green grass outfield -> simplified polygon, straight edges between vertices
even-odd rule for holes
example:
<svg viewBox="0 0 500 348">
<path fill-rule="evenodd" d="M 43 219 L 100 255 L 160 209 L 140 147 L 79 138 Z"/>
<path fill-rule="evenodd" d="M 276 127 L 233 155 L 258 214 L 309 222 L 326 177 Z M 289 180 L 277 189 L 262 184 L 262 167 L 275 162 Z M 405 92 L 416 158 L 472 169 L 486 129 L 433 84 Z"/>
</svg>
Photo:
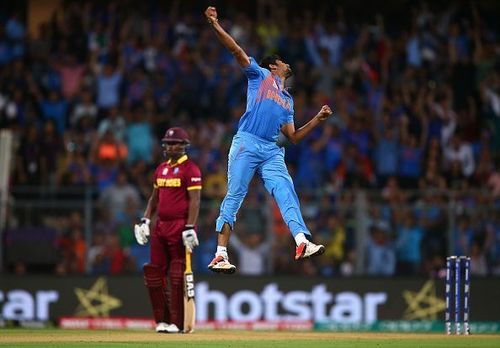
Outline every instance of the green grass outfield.
<svg viewBox="0 0 500 348">
<path fill-rule="evenodd" d="M 444 334 L 390 333 L 376 333 L 296 332 L 240 331 L 199 331 L 192 334 L 157 334 L 152 331 L 126 331 L 39 329 L 41 330 L 21 329 L 0 329 L 0 346 L 11 347 L 156 347 L 248 347 L 305 348 L 328 347 L 343 348 L 372 347 L 400 347 L 404 348 L 423 347 L 451 347 L 455 348 L 468 347 L 500 347 L 500 335 L 445 336 Z"/>
</svg>

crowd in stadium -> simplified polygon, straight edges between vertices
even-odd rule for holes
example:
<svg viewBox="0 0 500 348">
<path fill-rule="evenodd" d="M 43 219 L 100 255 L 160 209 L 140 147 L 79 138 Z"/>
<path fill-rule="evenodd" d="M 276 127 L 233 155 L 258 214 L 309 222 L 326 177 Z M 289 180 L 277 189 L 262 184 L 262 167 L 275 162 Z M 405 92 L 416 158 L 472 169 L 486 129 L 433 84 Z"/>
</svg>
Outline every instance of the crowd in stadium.
<svg viewBox="0 0 500 348">
<path fill-rule="evenodd" d="M 254 182 L 244 205 L 256 213 L 239 219 L 231 251 L 243 274 L 277 273 L 334 276 L 356 274 L 356 259 L 363 258 L 367 275 L 439 274 L 449 247 L 449 230 L 453 231 L 453 251 L 472 256 L 473 275 L 500 275 L 500 40 L 497 19 L 473 2 L 450 3 L 446 8 L 431 8 L 423 2 L 409 11 L 375 15 L 356 23 L 342 6 L 315 9 L 304 7 L 300 14 L 287 14 L 278 1 L 271 10 L 252 16 L 237 7 L 219 8 L 222 24 L 250 55 L 258 59 L 277 51 L 295 72 L 289 87 L 295 101 L 295 125 L 302 125 L 325 103 L 335 111 L 330 121 L 297 147 L 282 141 L 308 226 L 317 239 L 328 247 L 325 256 L 309 262 L 293 263 L 292 240 L 273 204 L 271 237 L 263 231 L 260 204 L 268 199 L 260 183 Z M 112 2 L 67 1 L 33 38 L 27 34 L 26 18 L 14 11 L 2 20 L 0 32 L 0 127 L 15 131 L 15 161 L 12 186 L 96 186 L 97 213 L 91 246 L 85 243 L 81 213 L 51 223 L 61 231 L 57 240 L 60 259 L 54 270 L 59 274 L 84 272 L 89 257 L 93 274 L 133 273 L 148 253 L 134 242 L 132 226 L 140 218 L 152 187 L 151 176 L 163 157 L 159 141 L 169 126 L 184 126 L 191 138 L 189 155 L 203 170 L 203 207 L 199 223 L 200 246 L 195 252 L 196 271 L 204 272 L 215 250 L 214 222 L 226 187 L 226 155 L 239 118 L 245 110 L 246 79 L 232 57 L 214 38 L 201 10 L 186 10 L 175 1 L 165 6 L 153 1 L 128 7 Z M 355 226 L 360 217 L 356 213 L 359 188 L 365 189 L 369 215 L 363 256 L 356 254 Z M 26 266 L 21 263 L 11 266 L 12 270 L 23 274 Z"/>
</svg>

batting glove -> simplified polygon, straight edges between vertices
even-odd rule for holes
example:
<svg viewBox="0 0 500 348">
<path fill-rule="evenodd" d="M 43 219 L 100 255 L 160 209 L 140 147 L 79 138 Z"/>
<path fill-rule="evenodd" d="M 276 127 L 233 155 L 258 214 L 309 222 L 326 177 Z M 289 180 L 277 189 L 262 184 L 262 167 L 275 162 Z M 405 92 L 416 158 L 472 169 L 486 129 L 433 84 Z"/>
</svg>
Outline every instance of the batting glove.
<svg viewBox="0 0 500 348">
<path fill-rule="evenodd" d="M 143 245 L 147 244 L 150 234 L 150 229 L 149 227 L 150 223 L 150 219 L 146 218 L 142 218 L 140 223 L 139 224 L 135 224 L 134 229 L 135 237 L 137 241 L 138 244 Z"/>
<path fill-rule="evenodd" d="M 195 247 L 199 245 L 199 243 L 196 232 L 193 227 L 195 226 L 191 225 L 187 225 L 186 224 L 185 229 L 182 233 L 182 235 L 183 243 L 187 250 L 191 253 L 194 248 Z"/>
</svg>

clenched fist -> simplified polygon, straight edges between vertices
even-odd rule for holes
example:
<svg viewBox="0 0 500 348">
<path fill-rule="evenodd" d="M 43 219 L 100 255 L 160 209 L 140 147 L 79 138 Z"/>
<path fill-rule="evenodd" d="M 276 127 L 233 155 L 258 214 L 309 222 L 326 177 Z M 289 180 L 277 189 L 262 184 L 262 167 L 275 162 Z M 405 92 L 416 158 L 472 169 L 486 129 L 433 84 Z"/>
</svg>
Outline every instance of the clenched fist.
<svg viewBox="0 0 500 348">
<path fill-rule="evenodd" d="M 218 21 L 216 8 L 211 6 L 210 6 L 206 9 L 205 14 L 205 15 L 209 23 L 212 24 Z"/>
<path fill-rule="evenodd" d="M 328 105 L 323 105 L 321 109 L 316 116 L 316 117 L 319 121 L 323 121 L 333 114 L 332 110 L 331 109 Z"/>
</svg>

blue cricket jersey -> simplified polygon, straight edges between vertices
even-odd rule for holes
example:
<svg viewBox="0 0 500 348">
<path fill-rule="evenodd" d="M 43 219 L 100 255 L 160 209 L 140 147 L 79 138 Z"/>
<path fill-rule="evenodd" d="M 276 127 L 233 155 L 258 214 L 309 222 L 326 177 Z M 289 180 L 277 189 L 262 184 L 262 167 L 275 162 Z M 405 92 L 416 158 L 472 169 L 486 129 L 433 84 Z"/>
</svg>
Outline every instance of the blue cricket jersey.
<svg viewBox="0 0 500 348">
<path fill-rule="evenodd" d="M 266 140 L 276 142 L 278 138 L 282 125 L 293 122 L 293 100 L 290 94 L 285 90 L 281 90 L 281 81 L 279 77 L 272 75 L 270 71 L 259 66 L 256 62 L 254 58 L 250 57 L 250 65 L 243 69 L 248 79 L 246 111 L 241 118 L 238 125 L 238 130 L 250 133 Z"/>
</svg>

